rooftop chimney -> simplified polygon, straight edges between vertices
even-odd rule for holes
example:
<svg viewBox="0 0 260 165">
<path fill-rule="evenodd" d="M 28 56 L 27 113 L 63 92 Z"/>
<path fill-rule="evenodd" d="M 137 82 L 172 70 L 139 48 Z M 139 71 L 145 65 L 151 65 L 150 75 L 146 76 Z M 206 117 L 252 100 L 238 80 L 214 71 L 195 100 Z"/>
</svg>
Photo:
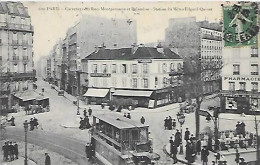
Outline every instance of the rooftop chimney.
<svg viewBox="0 0 260 165">
<path fill-rule="evenodd" d="M 163 45 L 162 47 L 161 43 L 160 41 L 156 47 L 158 52 L 164 54 Z"/>
</svg>

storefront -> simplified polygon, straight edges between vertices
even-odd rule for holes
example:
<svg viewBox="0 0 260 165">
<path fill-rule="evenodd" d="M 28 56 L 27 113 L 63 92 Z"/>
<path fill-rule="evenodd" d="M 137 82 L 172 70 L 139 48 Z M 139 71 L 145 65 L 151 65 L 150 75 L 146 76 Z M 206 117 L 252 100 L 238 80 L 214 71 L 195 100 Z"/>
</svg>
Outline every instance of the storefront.
<svg viewBox="0 0 260 165">
<path fill-rule="evenodd" d="M 144 107 L 149 108 L 147 107 L 154 108 L 154 100 L 152 96 L 153 92 L 153 91 L 134 90 L 116 90 L 113 94 L 113 100 L 123 100 L 130 99 L 133 105 L 133 106 L 138 107 Z"/>
<path fill-rule="evenodd" d="M 103 89 L 93 88 L 89 88 L 85 94 L 82 96 L 84 97 L 87 104 L 96 104 L 107 103 L 109 100 L 109 89 Z"/>
<path fill-rule="evenodd" d="M 243 113 L 246 114 L 250 115 L 251 114 L 260 114 L 260 96 L 259 94 L 247 91 L 237 91 L 233 92 L 229 91 L 222 91 L 221 96 L 221 108 L 223 112 L 239 114 Z"/>
<path fill-rule="evenodd" d="M 183 92 L 182 91 L 180 86 L 175 86 L 177 87 L 170 87 L 162 89 L 159 89 L 155 91 L 156 105 L 156 107 L 165 105 L 173 103 L 181 102 L 185 100 L 185 93 Z"/>
</svg>

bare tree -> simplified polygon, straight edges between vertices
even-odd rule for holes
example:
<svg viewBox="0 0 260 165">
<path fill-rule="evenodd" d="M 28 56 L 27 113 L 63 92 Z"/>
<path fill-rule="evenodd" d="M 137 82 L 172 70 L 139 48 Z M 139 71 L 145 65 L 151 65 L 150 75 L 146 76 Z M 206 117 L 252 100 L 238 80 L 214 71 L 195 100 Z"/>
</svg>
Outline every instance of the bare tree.
<svg viewBox="0 0 260 165">
<path fill-rule="evenodd" d="M 201 103 L 202 103 L 205 97 L 205 91 L 204 89 L 206 85 L 206 81 L 209 80 L 215 79 L 218 74 L 220 74 L 220 72 L 223 66 L 221 59 L 211 58 L 207 59 L 195 58 L 190 57 L 184 64 L 185 71 L 184 88 L 186 89 L 186 93 L 188 93 L 188 98 L 194 98 L 196 101 L 195 119 L 196 125 L 196 138 L 199 138 L 200 130 L 200 118 L 199 111 L 201 107 Z"/>
</svg>

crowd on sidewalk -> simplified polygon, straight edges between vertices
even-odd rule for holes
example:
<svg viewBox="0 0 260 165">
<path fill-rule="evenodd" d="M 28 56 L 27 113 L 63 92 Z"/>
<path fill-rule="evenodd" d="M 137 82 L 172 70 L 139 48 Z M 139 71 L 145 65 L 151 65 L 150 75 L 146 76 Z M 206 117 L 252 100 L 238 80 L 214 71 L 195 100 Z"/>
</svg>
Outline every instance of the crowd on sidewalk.
<svg viewBox="0 0 260 165">
<path fill-rule="evenodd" d="M 79 125 L 80 123 L 79 129 L 83 129 L 81 130 L 86 129 L 92 128 L 91 127 L 89 120 L 89 117 L 87 116 L 89 115 L 90 117 L 92 114 L 92 110 L 89 106 L 88 112 L 88 115 L 87 114 L 87 110 L 85 108 L 83 112 L 84 118 L 82 117 L 80 117 L 80 121 Z"/>
</svg>

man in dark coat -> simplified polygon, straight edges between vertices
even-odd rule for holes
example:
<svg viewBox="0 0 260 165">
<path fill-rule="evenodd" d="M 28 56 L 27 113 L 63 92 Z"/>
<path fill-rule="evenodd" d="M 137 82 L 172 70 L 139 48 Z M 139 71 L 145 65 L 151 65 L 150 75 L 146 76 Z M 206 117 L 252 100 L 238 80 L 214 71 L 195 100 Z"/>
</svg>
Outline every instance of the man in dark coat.
<svg viewBox="0 0 260 165">
<path fill-rule="evenodd" d="M 92 114 L 92 109 L 89 107 L 88 112 L 90 117 Z"/>
<path fill-rule="evenodd" d="M 18 146 L 16 142 L 15 141 L 14 147 L 14 151 L 15 159 L 18 159 L 18 152 L 19 154 L 18 150 Z"/>
<path fill-rule="evenodd" d="M 168 118 L 167 116 L 164 120 L 164 127 L 166 131 L 168 128 Z"/>
<path fill-rule="evenodd" d="M 239 134 L 237 135 L 241 134 L 241 126 L 239 120 L 236 125 L 236 134 Z"/>
<path fill-rule="evenodd" d="M 31 118 L 29 123 L 30 125 L 30 131 L 34 130 L 34 125 L 33 118 Z"/>
<path fill-rule="evenodd" d="M 3 153 L 4 155 L 3 154 L 3 159 L 4 161 L 8 161 L 8 145 L 6 141 L 3 147 L 2 146 Z"/>
<path fill-rule="evenodd" d="M 207 165 L 208 162 L 208 158 L 209 152 L 206 148 L 206 146 L 204 146 L 201 152 L 201 157 L 202 165 Z"/>
<path fill-rule="evenodd" d="M 15 126 L 15 118 L 12 116 L 10 120 L 7 121 L 10 122 L 11 122 L 11 126 Z"/>
<path fill-rule="evenodd" d="M 236 164 L 238 165 L 239 164 L 240 152 L 239 154 L 238 149 L 236 149 L 235 160 Z"/>
<path fill-rule="evenodd" d="M 187 127 L 186 129 L 184 137 L 184 140 L 188 141 L 190 139 L 189 135 L 190 137 L 190 132 Z"/>
<path fill-rule="evenodd" d="M 196 152 L 199 156 L 200 155 L 201 149 L 201 140 L 199 138 L 196 142 Z"/>
<path fill-rule="evenodd" d="M 14 151 L 15 149 L 12 143 L 13 142 L 10 142 L 9 147 L 10 158 L 12 162 L 14 159 Z"/>
<path fill-rule="evenodd" d="M 171 155 L 173 159 L 173 164 L 177 163 L 177 156 L 176 156 L 178 152 L 178 149 L 176 144 L 172 143 L 171 146 Z"/>
<path fill-rule="evenodd" d="M 173 119 L 172 124 L 173 129 L 177 128 L 176 127 L 176 121 L 177 120 Z"/>
<path fill-rule="evenodd" d="M 241 131 L 241 135 L 242 133 L 244 138 L 245 137 L 246 131 L 245 130 L 245 126 L 246 126 L 244 122 L 241 122 L 240 127 Z"/>
<path fill-rule="evenodd" d="M 51 160 L 49 155 L 47 154 L 49 153 L 45 153 L 45 165 L 51 165 Z"/>
<path fill-rule="evenodd" d="M 172 130 L 172 120 L 171 116 L 169 116 L 168 123 L 168 130 Z"/>
<path fill-rule="evenodd" d="M 145 122 L 145 118 L 142 116 L 140 120 L 140 121 L 143 125 Z"/>
<path fill-rule="evenodd" d="M 35 116 L 33 120 L 34 126 L 34 127 L 38 128 L 39 122 L 38 124 L 38 119 L 36 119 Z"/>
<path fill-rule="evenodd" d="M 181 134 L 177 128 L 176 132 L 177 131 L 175 134 L 175 143 L 177 146 L 178 148 L 181 142 L 182 142 L 181 135 Z"/>
<path fill-rule="evenodd" d="M 87 112 L 85 108 L 83 112 L 84 117 L 88 116 L 87 115 Z"/>
</svg>

